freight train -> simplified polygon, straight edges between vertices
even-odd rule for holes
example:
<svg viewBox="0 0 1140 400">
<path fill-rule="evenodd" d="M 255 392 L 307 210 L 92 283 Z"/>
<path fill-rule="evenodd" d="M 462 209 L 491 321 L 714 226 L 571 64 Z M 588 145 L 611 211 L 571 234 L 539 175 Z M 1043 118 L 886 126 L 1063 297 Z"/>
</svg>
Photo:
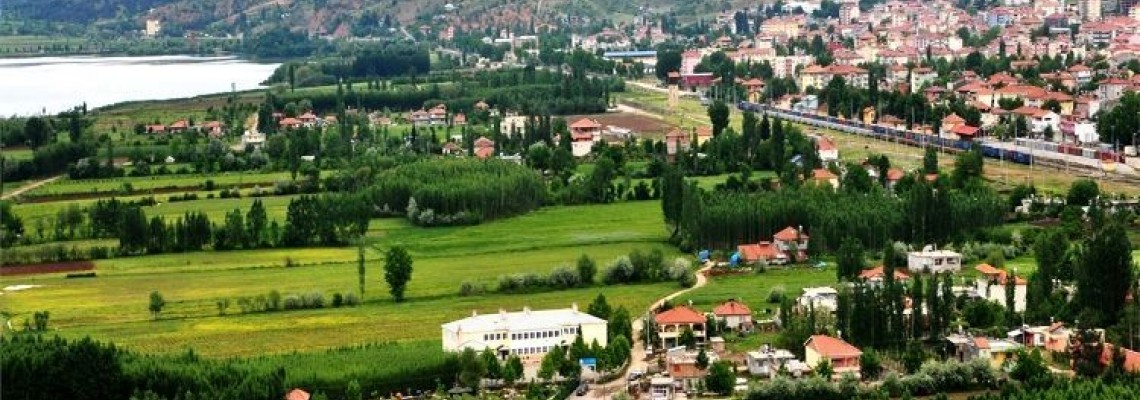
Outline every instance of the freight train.
<svg viewBox="0 0 1140 400">
<path fill-rule="evenodd" d="M 977 144 L 985 157 L 993 158 L 1028 165 L 1041 159 L 1052 161 L 1060 161 L 1063 154 L 1094 160 L 1123 162 L 1123 155 L 1107 149 L 1091 149 L 1070 145 L 1018 138 L 1013 146 L 1007 144 L 997 145 L 980 140 L 951 139 L 917 132 L 865 123 L 860 121 L 820 115 L 810 112 L 784 109 L 764 104 L 747 102 L 739 102 L 737 106 L 739 110 L 772 114 L 786 120 L 910 145 L 918 147 L 934 146 L 945 149 L 957 151 L 968 150 Z"/>
</svg>

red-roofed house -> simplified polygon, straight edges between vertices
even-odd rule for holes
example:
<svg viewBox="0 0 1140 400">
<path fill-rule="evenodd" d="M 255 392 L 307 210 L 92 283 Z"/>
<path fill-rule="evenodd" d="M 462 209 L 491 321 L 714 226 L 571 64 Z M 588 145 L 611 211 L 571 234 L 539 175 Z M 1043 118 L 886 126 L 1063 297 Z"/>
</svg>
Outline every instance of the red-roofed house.
<svg viewBox="0 0 1140 400">
<path fill-rule="evenodd" d="M 834 189 L 839 189 L 839 180 L 838 176 L 828 170 L 824 168 L 818 168 L 813 171 L 813 177 L 814 181 L 818 184 L 826 184 L 830 185 Z"/>
<path fill-rule="evenodd" d="M 846 373 L 851 373 L 858 377 L 860 373 L 860 366 L 859 359 L 862 353 L 859 349 L 841 339 L 823 335 L 813 335 L 805 343 L 805 364 L 814 369 L 823 361 L 829 361 L 834 372 L 834 378 Z"/>
<path fill-rule="evenodd" d="M 208 121 L 200 127 L 201 131 L 212 137 L 217 137 L 221 136 L 224 132 L 224 124 L 219 121 Z"/>
<path fill-rule="evenodd" d="M 752 318 L 752 312 L 747 306 L 733 299 L 730 300 L 714 308 L 713 313 L 718 321 L 723 324 L 726 328 L 734 330 L 751 330 L 753 325 Z"/>
<path fill-rule="evenodd" d="M 315 114 L 310 111 L 308 111 L 301 115 L 297 119 L 301 121 L 302 126 L 309 127 L 314 127 L 316 124 L 318 118 Z"/>
<path fill-rule="evenodd" d="M 741 260 L 745 263 L 756 263 L 762 261 L 769 264 L 773 264 L 782 265 L 788 263 L 788 258 L 786 254 L 781 251 L 774 243 L 767 241 L 762 241 L 756 244 L 744 244 L 738 246 L 738 252 L 741 256 Z"/>
<path fill-rule="evenodd" d="M 838 149 L 836 145 L 828 138 L 820 136 L 816 140 L 816 145 L 819 157 L 822 162 L 828 162 L 837 161 L 839 158 Z"/>
<path fill-rule="evenodd" d="M 485 137 L 480 137 L 474 141 L 474 155 L 480 159 L 487 159 L 494 156 L 495 146 L 495 142 Z"/>
<path fill-rule="evenodd" d="M 691 330 L 699 343 L 703 343 L 706 337 L 705 332 L 706 317 L 699 312 L 688 306 L 680 305 L 682 306 L 676 306 L 666 311 L 658 313 L 654 316 L 654 321 L 657 326 L 657 333 L 660 340 L 660 346 L 664 349 L 679 346 L 679 338 L 682 332 L 687 328 Z"/>
<path fill-rule="evenodd" d="M 168 128 L 169 133 L 180 133 L 184 132 L 188 130 L 190 126 L 188 120 L 179 120 L 172 123 Z"/>
<path fill-rule="evenodd" d="M 279 124 L 281 128 L 292 129 L 298 128 L 302 126 L 302 121 L 297 118 L 287 117 L 280 120 Z"/>
<path fill-rule="evenodd" d="M 600 141 L 601 129 L 602 125 L 593 119 L 586 118 L 582 118 L 569 125 L 570 132 L 572 140 L 572 152 L 575 157 L 584 157 L 590 153 L 595 142 Z"/>
<path fill-rule="evenodd" d="M 293 389 L 287 393 L 284 397 L 285 400 L 310 400 L 310 394 L 302 389 Z"/>
<path fill-rule="evenodd" d="M 884 266 L 880 265 L 874 268 L 864 270 L 860 273 L 859 278 L 870 284 L 879 285 L 885 280 Z M 899 269 L 896 269 L 893 274 L 896 282 L 904 282 L 910 279 L 909 275 Z"/>
<path fill-rule="evenodd" d="M 951 139 L 956 140 L 971 140 L 975 138 L 979 134 L 980 128 L 963 124 L 962 125 L 958 125 L 949 131 Z"/>
<path fill-rule="evenodd" d="M 665 135 L 666 154 L 668 161 L 672 162 L 675 161 L 677 154 L 687 152 L 690 147 L 690 138 L 679 128 L 675 128 Z"/>
<path fill-rule="evenodd" d="M 160 123 L 155 125 L 147 125 L 145 128 L 146 133 L 155 134 L 162 134 L 166 133 L 166 127 Z"/>
<path fill-rule="evenodd" d="M 463 126 L 467 124 L 467 119 L 464 113 L 458 113 L 456 114 L 455 114 L 452 121 L 452 125 L 455 126 Z"/>
<path fill-rule="evenodd" d="M 774 242 L 781 252 L 796 254 L 796 260 L 801 260 L 806 259 L 806 251 L 808 247 L 809 236 L 802 232 L 802 227 L 798 229 L 789 226 L 774 235 Z"/>
</svg>

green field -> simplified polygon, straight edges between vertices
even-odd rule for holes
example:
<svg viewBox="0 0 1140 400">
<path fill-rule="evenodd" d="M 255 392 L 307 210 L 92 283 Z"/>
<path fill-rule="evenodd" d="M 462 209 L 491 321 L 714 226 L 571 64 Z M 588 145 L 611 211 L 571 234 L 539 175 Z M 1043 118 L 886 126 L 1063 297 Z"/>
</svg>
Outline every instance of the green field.
<svg viewBox="0 0 1140 400">
<path fill-rule="evenodd" d="M 108 179 L 75 180 L 63 179 L 35 189 L 26 194 L 33 196 L 55 195 L 113 191 L 122 189 L 126 183 L 135 191 L 172 187 L 204 187 L 206 180 L 212 180 L 218 188 L 234 185 L 260 184 L 264 188 L 269 188 L 274 182 L 290 180 L 292 175 L 288 172 L 258 173 L 241 173 L 236 172 L 211 175 L 195 174 L 137 177 L 127 177 Z"/>
<path fill-rule="evenodd" d="M 558 265 L 570 265 L 582 254 L 590 254 L 603 267 L 611 260 L 634 249 L 661 248 L 669 257 L 679 255 L 667 245 L 658 202 L 649 201 L 575 207 L 549 207 L 521 217 L 469 227 L 428 229 L 410 226 L 402 219 L 375 220 L 369 233 L 375 247 L 384 248 L 396 244 L 407 246 L 415 259 L 415 272 L 407 290 L 408 301 L 402 304 L 392 303 L 382 282 L 382 263 L 379 250 L 368 251 L 366 303 L 359 307 L 239 315 L 235 297 L 260 295 L 276 289 L 282 293 L 322 292 L 328 300 L 333 292 L 355 292 L 357 283 L 355 248 L 264 250 L 175 254 L 109 260 L 97 262 L 98 279 L 67 279 L 60 276 L 40 276 L 6 279 L 6 284 L 44 285 L 30 290 L 5 293 L 0 299 L 0 309 L 18 325 L 34 311 L 51 311 L 51 326 L 66 337 L 90 336 L 149 352 L 176 352 L 190 348 L 206 356 L 239 356 L 332 348 L 341 346 L 397 340 L 437 340 L 439 323 L 469 315 L 472 310 L 495 312 L 501 307 L 564 307 L 575 301 L 583 306 L 599 293 L 606 293 L 612 302 L 637 310 L 677 288 L 675 283 L 589 288 L 524 295 L 485 294 L 468 297 L 457 296 L 462 281 L 494 287 L 499 275 L 529 272 L 546 273 Z M 154 289 L 162 293 L 169 303 L 160 321 L 152 321 L 147 311 L 147 294 Z M 220 298 L 231 298 L 230 315 L 219 316 L 214 302 Z M 295 267 L 284 268 L 287 258 Z"/>
</svg>

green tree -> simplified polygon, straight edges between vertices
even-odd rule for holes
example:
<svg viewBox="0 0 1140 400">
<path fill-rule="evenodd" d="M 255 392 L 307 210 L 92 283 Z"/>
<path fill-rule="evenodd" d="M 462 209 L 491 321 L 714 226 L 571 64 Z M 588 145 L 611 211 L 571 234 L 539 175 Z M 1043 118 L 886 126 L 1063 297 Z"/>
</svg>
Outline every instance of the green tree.
<svg viewBox="0 0 1140 400">
<path fill-rule="evenodd" d="M 831 380 L 834 373 L 834 370 L 829 360 L 825 359 L 822 360 L 815 366 L 814 371 L 815 375 L 821 377 L 829 382 Z"/>
<path fill-rule="evenodd" d="M 504 365 L 502 374 L 504 382 L 509 386 L 511 386 L 516 382 L 523 377 L 524 369 L 520 358 L 516 355 L 511 355 L 507 360 L 506 364 Z"/>
<path fill-rule="evenodd" d="M 703 370 L 709 367 L 709 358 L 704 349 L 701 349 L 698 354 L 696 360 L 696 365 L 699 369 Z"/>
<path fill-rule="evenodd" d="M 362 400 L 363 396 L 362 389 L 359 383 L 356 379 L 352 379 L 349 383 L 346 389 L 346 400 Z"/>
<path fill-rule="evenodd" d="M 1075 181 L 1071 184 L 1066 197 L 1066 205 L 1077 206 L 1089 206 L 1100 194 L 1099 188 L 1096 182 L 1090 179 L 1080 179 Z"/>
<path fill-rule="evenodd" d="M 1118 104 L 1109 111 L 1101 113 L 1098 120 L 1097 129 L 1101 142 L 1123 145 L 1134 144 L 1135 133 L 1140 131 L 1140 118 L 1136 118 L 1140 113 L 1140 92 L 1129 91 L 1122 96 Z"/>
<path fill-rule="evenodd" d="M 603 293 L 599 293 L 587 308 L 587 313 L 601 319 L 609 319 L 612 313 L 612 309 Z"/>
<path fill-rule="evenodd" d="M 866 169 L 859 165 L 854 163 L 848 163 L 840 186 L 845 192 L 865 194 L 870 192 L 873 186 L 873 182 L 869 174 Z"/>
<path fill-rule="evenodd" d="M 246 233 L 247 242 L 246 246 L 250 248 L 261 247 L 267 242 L 266 237 L 267 233 L 268 221 L 266 210 L 260 199 L 255 199 L 249 210 L 245 219 L 247 232 Z"/>
<path fill-rule="evenodd" d="M 474 391 L 478 391 L 481 380 L 486 372 L 484 365 L 475 351 L 471 348 L 466 348 L 461 354 L 459 358 L 459 369 L 458 382 L 461 387 L 469 388 Z"/>
<path fill-rule="evenodd" d="M 1051 375 L 1039 351 L 1035 349 L 1029 354 L 1024 350 L 1019 350 L 1016 354 L 1015 359 L 1017 360 L 1013 368 L 1010 373 L 1010 377 L 1025 383 L 1034 383 L 1049 379 Z"/>
<path fill-rule="evenodd" d="M 583 285 L 588 286 L 593 284 L 597 271 L 596 263 L 586 254 L 582 254 L 577 261 L 576 266 L 579 279 Z M 604 318 L 603 316 L 598 318 Z"/>
<path fill-rule="evenodd" d="M 43 118 L 37 117 L 30 117 L 25 122 L 23 133 L 29 147 L 35 149 L 51 142 L 53 135 L 52 129 L 48 121 Z"/>
<path fill-rule="evenodd" d="M 726 361 L 716 361 L 710 368 L 705 380 L 705 385 L 707 389 L 717 394 L 724 396 L 731 394 L 735 385 L 735 376 L 731 362 Z"/>
<path fill-rule="evenodd" d="M 488 347 L 480 354 L 480 360 L 483 365 L 483 369 L 485 372 L 484 376 L 489 379 L 495 380 L 503 378 L 503 367 L 495 353 L 492 349 Z"/>
<path fill-rule="evenodd" d="M 357 269 L 359 290 L 361 298 L 363 298 L 365 291 L 366 274 L 365 261 L 365 252 L 363 240 L 359 240 L 358 247 Z"/>
<path fill-rule="evenodd" d="M 165 307 L 166 303 L 162 295 L 157 291 L 152 291 L 149 296 L 149 306 L 148 308 L 154 319 L 157 320 L 164 307 Z"/>
<path fill-rule="evenodd" d="M 851 237 L 845 237 L 837 252 L 837 273 L 839 281 L 854 281 L 865 267 L 865 258 L 862 245 L 857 238 Z"/>
<path fill-rule="evenodd" d="M 684 192 L 685 186 L 684 177 L 681 171 L 672 165 L 667 165 L 664 170 L 661 179 L 661 194 L 663 214 L 666 223 L 671 229 L 671 233 L 670 237 L 676 237 L 679 231 L 683 205 Z"/>
<path fill-rule="evenodd" d="M 590 201 L 594 203 L 607 203 L 614 200 L 613 180 L 617 177 L 616 166 L 613 160 L 608 157 L 600 157 L 595 163 L 594 169 L 590 175 L 587 186 Z"/>
<path fill-rule="evenodd" d="M 882 362 L 878 354 L 873 349 L 865 350 L 860 357 L 860 373 L 862 378 L 873 381 L 877 380 L 883 369 Z"/>
<path fill-rule="evenodd" d="M 607 328 L 608 332 L 608 337 L 611 343 L 620 337 L 624 337 L 627 342 L 634 340 L 631 317 L 629 312 L 624 306 L 620 306 L 613 311 L 611 316 L 608 320 Z"/>
<path fill-rule="evenodd" d="M 406 249 L 400 246 L 393 246 L 387 253 L 385 263 L 385 280 L 389 286 L 391 295 L 396 302 L 403 302 L 407 282 L 411 280 L 413 269 L 413 261 Z"/>
<path fill-rule="evenodd" d="M 922 364 L 926 359 L 926 353 L 923 349 L 921 343 L 916 341 L 912 341 L 907 343 L 906 349 L 902 356 L 902 362 L 905 370 L 909 373 L 914 373 L 919 370 Z"/>
<path fill-rule="evenodd" d="M 707 113 L 712 125 L 712 132 L 714 137 L 720 136 L 724 129 L 728 127 L 730 110 L 724 102 L 719 100 L 713 102 L 708 106 Z"/>
<path fill-rule="evenodd" d="M 938 163 L 938 157 L 937 150 L 932 146 L 927 146 L 924 153 L 923 160 L 923 174 L 937 174 L 939 170 Z"/>
<path fill-rule="evenodd" d="M 549 381 L 554 378 L 555 374 L 559 372 L 559 370 L 564 362 L 565 355 L 560 346 L 555 346 L 551 351 L 547 352 L 541 361 L 540 367 L 538 371 L 538 376 L 545 381 Z"/>
<path fill-rule="evenodd" d="M 678 343 L 690 349 L 695 348 L 697 344 L 697 339 L 692 329 L 686 326 L 681 333 L 678 338 Z"/>
<path fill-rule="evenodd" d="M 1076 309 L 1088 313 L 1094 319 L 1080 322 L 1096 326 L 1111 326 L 1115 324 L 1124 305 L 1125 297 L 1134 279 L 1134 274 L 1131 253 L 1131 244 L 1123 226 L 1117 222 L 1112 222 L 1097 231 L 1087 240 L 1078 257 L 1080 267 L 1076 269 L 1076 294 L 1074 300 Z"/>
</svg>

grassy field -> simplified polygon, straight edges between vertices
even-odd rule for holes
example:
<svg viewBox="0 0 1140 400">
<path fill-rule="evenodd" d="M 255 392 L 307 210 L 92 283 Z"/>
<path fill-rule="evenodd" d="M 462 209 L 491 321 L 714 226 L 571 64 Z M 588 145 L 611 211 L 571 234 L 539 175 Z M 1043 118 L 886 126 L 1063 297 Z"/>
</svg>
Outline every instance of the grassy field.
<svg viewBox="0 0 1140 400">
<path fill-rule="evenodd" d="M 290 180 L 292 175 L 288 172 L 256 173 L 241 173 L 235 172 L 210 175 L 200 174 L 172 175 L 137 177 L 126 177 L 110 179 L 75 180 L 63 179 L 35 189 L 27 193 L 32 196 L 55 195 L 79 193 L 102 192 L 120 190 L 128 183 L 134 191 L 173 187 L 197 187 L 204 188 L 206 180 L 212 180 L 218 188 L 235 185 L 259 184 L 263 187 L 267 187 L 278 181 Z"/>
<path fill-rule="evenodd" d="M 527 305 L 535 308 L 564 307 L 575 301 L 583 306 L 599 293 L 606 292 L 614 303 L 638 310 L 677 287 L 672 283 L 611 287 L 595 287 L 557 292 L 520 295 L 485 294 L 468 297 L 457 296 L 462 281 L 494 287 L 499 275 L 529 272 L 545 273 L 558 265 L 571 265 L 583 253 L 595 258 L 603 268 L 609 261 L 636 248 L 661 248 L 669 257 L 679 255 L 667 245 L 657 201 L 576 207 L 551 207 L 521 217 L 469 227 L 427 229 L 410 226 L 402 219 L 374 220 L 369 235 L 377 249 L 398 244 L 407 246 L 415 259 L 415 272 L 407 290 L 408 301 L 397 305 L 390 300 L 382 280 L 382 263 L 379 250 L 368 251 L 366 303 L 359 307 L 237 315 L 236 297 L 262 295 L 276 289 L 284 294 L 322 292 L 328 300 L 334 292 L 348 293 L 357 290 L 355 248 L 267 250 L 178 254 L 108 260 L 97 262 L 98 279 L 67 279 L 60 276 L 40 276 L 11 279 L 5 283 L 43 285 L 26 291 L 6 292 L 0 299 L 0 309 L 19 324 L 34 311 L 50 310 L 53 329 L 66 337 L 90 336 L 149 352 L 178 352 L 190 348 L 206 356 L 239 356 L 313 350 L 395 340 L 437 340 L 439 323 L 469 315 L 471 311 L 493 312 L 502 307 L 517 309 Z M 147 310 L 147 294 L 154 289 L 162 293 L 169 303 L 160 320 L 152 322 Z M 215 300 L 231 298 L 230 315 L 218 316 Z M 288 258 L 294 267 L 284 267 Z"/>
</svg>

